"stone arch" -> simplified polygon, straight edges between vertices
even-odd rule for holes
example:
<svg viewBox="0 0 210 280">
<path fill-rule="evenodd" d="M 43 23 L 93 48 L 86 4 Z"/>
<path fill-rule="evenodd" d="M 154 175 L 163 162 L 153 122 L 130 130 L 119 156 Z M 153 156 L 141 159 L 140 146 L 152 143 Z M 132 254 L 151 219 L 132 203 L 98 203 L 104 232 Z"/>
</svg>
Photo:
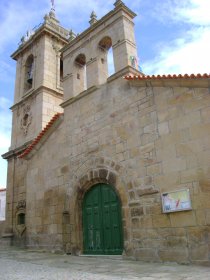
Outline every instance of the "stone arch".
<svg viewBox="0 0 210 280">
<path fill-rule="evenodd" d="M 70 244 L 66 247 L 71 248 L 70 250 L 72 254 L 77 254 L 78 252 L 82 252 L 83 246 L 82 218 L 82 203 L 85 193 L 93 186 L 99 183 L 103 183 L 111 185 L 114 189 L 118 196 L 121 203 L 122 208 L 122 212 L 124 241 L 124 246 L 125 252 L 129 246 L 131 238 L 130 225 L 131 220 L 130 217 L 129 203 L 128 192 L 128 187 L 129 183 L 126 178 L 128 178 L 126 175 L 127 173 L 123 166 L 120 165 L 109 159 L 101 157 L 103 158 L 93 158 L 88 160 L 77 170 L 72 183 L 73 189 L 70 194 L 67 194 L 68 200 L 65 205 L 69 205 L 69 208 L 71 229 Z"/>
<path fill-rule="evenodd" d="M 109 50 L 112 45 L 112 40 L 110 36 L 103 36 L 103 38 L 99 41 L 98 46 L 101 50 L 105 51 Z"/>
<path fill-rule="evenodd" d="M 75 85 L 78 89 L 78 92 L 81 92 L 87 89 L 86 66 L 86 57 L 84 53 L 79 53 L 74 60 L 74 68 L 76 72 L 75 75 L 76 75 L 75 80 Z"/>
<path fill-rule="evenodd" d="M 81 53 L 78 55 L 77 55 L 74 61 L 75 64 L 79 67 L 84 67 L 86 63 L 86 58 L 85 54 Z"/>
<path fill-rule="evenodd" d="M 113 51 L 112 47 L 113 43 L 112 42 L 112 38 L 109 36 L 106 35 L 102 37 L 98 43 L 97 47 L 98 49 L 98 54 L 101 65 L 101 75 L 105 75 L 104 76 L 105 81 L 111 74 L 114 74 L 115 70 L 114 64 Z"/>
</svg>

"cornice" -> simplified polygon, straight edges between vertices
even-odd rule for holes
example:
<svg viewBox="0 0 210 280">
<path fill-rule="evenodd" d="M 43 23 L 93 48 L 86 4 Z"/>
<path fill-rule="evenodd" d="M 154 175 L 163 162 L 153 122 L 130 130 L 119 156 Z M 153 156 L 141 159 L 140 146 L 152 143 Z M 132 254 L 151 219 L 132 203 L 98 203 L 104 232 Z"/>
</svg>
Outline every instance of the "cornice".
<svg viewBox="0 0 210 280">
<path fill-rule="evenodd" d="M 76 44 L 84 38 L 89 34 L 109 20 L 112 17 L 120 11 L 122 11 L 124 12 L 133 19 L 137 15 L 132 11 L 128 8 L 128 7 L 123 4 L 116 7 L 116 8 L 108 13 L 99 20 L 84 31 L 75 38 L 60 50 L 63 52 L 67 50 L 69 48 Z"/>
<path fill-rule="evenodd" d="M 33 96 L 37 96 L 39 94 L 45 92 L 43 91 L 47 92 L 47 93 L 57 97 L 61 99 L 63 99 L 63 93 L 62 93 L 59 91 L 57 91 L 45 86 L 41 86 L 39 87 L 35 90 L 32 91 L 28 94 L 24 96 L 23 96 L 22 100 L 16 103 L 12 106 L 11 105 L 10 109 L 13 110 L 17 107 L 25 102 L 30 98 Z"/>
<path fill-rule="evenodd" d="M 41 36 L 47 34 L 51 36 L 55 37 L 61 41 L 65 44 L 69 43 L 68 42 L 68 39 L 64 36 L 58 31 L 49 24 L 48 23 L 44 23 L 41 27 L 39 27 L 29 40 L 19 47 L 11 56 L 14 60 L 17 60 L 19 56 L 23 52 L 34 42 L 38 40 Z M 58 29 L 63 29 L 67 32 L 66 33 L 69 31 L 58 25 Z"/>
<path fill-rule="evenodd" d="M 14 157 L 16 157 L 20 154 L 31 144 L 33 140 L 31 140 L 18 147 L 12 149 L 12 148 L 6 153 L 2 155 L 1 155 L 3 159 L 7 159 L 8 160 Z"/>
</svg>

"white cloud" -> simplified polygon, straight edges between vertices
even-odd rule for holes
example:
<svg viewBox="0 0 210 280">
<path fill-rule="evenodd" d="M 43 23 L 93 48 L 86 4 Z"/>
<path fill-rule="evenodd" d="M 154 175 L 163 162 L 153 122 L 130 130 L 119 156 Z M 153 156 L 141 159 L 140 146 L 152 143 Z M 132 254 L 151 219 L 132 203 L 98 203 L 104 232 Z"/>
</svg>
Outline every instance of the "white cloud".
<svg viewBox="0 0 210 280">
<path fill-rule="evenodd" d="M 182 2 L 181 7 L 177 5 L 176 9 L 174 10 L 176 18 L 179 20 L 180 18 L 184 21 L 197 25 L 203 25 L 210 24 L 209 9 L 210 11 L 210 2 L 207 0 L 189 0 L 187 1 L 183 1 L 183 4 Z M 177 1 L 180 5 L 180 0 L 179 2 Z"/>
<path fill-rule="evenodd" d="M 167 1 L 162 10 L 161 19 L 166 21 L 170 18 L 177 21 L 180 23 L 189 23 L 189 30 L 182 33 L 178 38 L 167 44 L 157 46 L 157 55 L 153 60 L 145 62 L 142 66 L 145 74 L 149 74 L 186 73 L 210 73 L 210 58 L 209 54 L 210 46 L 210 19 L 208 13 L 210 9 L 210 2 L 203 0 L 187 0 L 182 2 L 181 6 L 176 3 L 179 1 Z M 176 6 L 172 6 L 172 2 L 177 4 Z"/>
<path fill-rule="evenodd" d="M 158 50 L 159 54 L 155 59 L 148 61 L 143 64 L 143 71 L 147 74 L 156 74 L 179 73 L 183 74 L 186 73 L 210 73 L 210 57 L 208 53 L 210 49 L 210 41 L 209 36 L 210 32 L 210 28 L 207 27 L 205 28 L 200 27 L 192 30 L 189 33 L 190 38 L 179 38 L 175 40 L 170 44 L 167 47 L 163 46 L 163 48 Z"/>
<path fill-rule="evenodd" d="M 209 12 L 210 6 L 210 2 L 207 0 L 181 0 L 183 1 L 177 0 L 163 0 L 165 1 L 156 2 L 158 3 L 154 5 L 152 10 L 150 11 L 150 15 L 157 20 L 169 24 L 173 22 L 182 22 L 194 24 L 199 25 L 205 24 L 209 24 L 210 22 Z"/>
</svg>

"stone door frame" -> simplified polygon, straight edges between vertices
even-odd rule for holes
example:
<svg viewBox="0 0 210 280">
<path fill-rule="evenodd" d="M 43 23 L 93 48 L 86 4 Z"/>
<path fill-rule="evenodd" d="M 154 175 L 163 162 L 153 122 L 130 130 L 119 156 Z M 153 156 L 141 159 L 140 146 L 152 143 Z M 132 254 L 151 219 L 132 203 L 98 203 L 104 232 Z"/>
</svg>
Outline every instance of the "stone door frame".
<svg viewBox="0 0 210 280">
<path fill-rule="evenodd" d="M 123 254 L 127 255 L 127 251 L 130 251 L 131 241 L 131 231 L 130 233 L 131 226 L 130 211 L 128 203 L 129 203 L 128 184 L 127 179 L 128 177 L 123 167 L 110 160 L 105 159 L 107 158 L 93 159 L 91 163 L 95 162 L 95 166 L 90 166 L 94 164 L 88 164 L 86 162 L 87 169 L 81 168 L 81 173 L 79 169 L 74 181 L 73 190 L 69 196 L 69 200 L 68 205 L 69 205 L 70 221 L 71 230 L 70 237 L 70 244 L 67 246 L 70 247 L 71 254 L 76 255 L 83 253 L 83 239 L 82 216 L 82 204 L 84 197 L 85 193 L 93 186 L 100 183 L 111 185 L 114 189 L 119 198 L 122 208 L 122 218 L 123 232 L 124 242 L 123 247 L 124 249 Z"/>
</svg>

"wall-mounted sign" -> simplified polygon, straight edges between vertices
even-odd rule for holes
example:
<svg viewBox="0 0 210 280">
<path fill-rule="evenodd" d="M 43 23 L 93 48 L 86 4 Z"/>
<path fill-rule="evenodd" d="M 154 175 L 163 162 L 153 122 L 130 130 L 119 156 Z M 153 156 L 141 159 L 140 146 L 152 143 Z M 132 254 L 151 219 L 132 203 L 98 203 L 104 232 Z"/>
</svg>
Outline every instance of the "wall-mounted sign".
<svg viewBox="0 0 210 280">
<path fill-rule="evenodd" d="M 171 212 L 180 211 L 191 210 L 192 208 L 191 206 L 190 193 L 189 189 L 185 189 L 183 190 L 179 190 L 162 194 L 162 208 L 164 213 Z"/>
</svg>

